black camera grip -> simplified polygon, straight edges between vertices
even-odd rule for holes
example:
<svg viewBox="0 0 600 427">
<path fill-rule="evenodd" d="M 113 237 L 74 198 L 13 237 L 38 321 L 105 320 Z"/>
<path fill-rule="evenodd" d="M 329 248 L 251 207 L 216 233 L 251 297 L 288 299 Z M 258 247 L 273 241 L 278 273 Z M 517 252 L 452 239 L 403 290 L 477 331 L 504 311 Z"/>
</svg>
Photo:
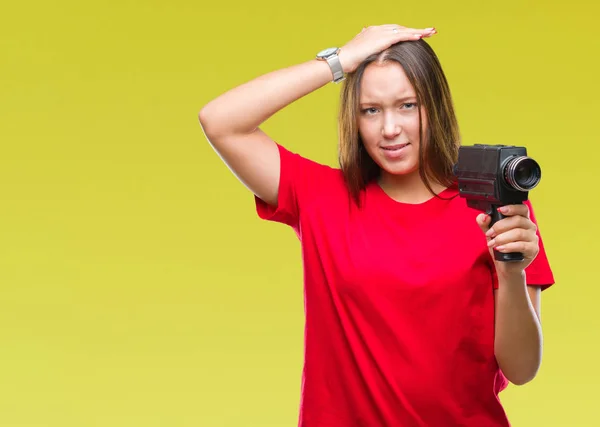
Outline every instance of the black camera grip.
<svg viewBox="0 0 600 427">
<path fill-rule="evenodd" d="M 524 260 L 524 255 L 519 252 L 508 253 L 504 253 L 494 250 L 493 249 L 495 260 L 503 262 L 521 261 Z M 490 217 L 491 215 L 491 222 L 489 226 L 490 228 L 497 222 L 506 217 L 498 211 L 499 206 L 492 206 L 491 212 Z"/>
</svg>

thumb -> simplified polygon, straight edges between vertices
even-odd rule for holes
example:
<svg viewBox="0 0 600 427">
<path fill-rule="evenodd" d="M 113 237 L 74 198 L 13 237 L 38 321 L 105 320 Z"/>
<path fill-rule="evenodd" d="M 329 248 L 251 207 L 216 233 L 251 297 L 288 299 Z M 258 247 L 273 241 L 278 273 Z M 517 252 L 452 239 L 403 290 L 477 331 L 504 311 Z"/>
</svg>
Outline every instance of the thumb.
<svg viewBox="0 0 600 427">
<path fill-rule="evenodd" d="M 489 230 L 489 225 L 491 221 L 491 217 L 486 214 L 482 213 L 478 215 L 477 215 L 476 219 L 477 223 L 484 234 L 485 233 Z"/>
</svg>

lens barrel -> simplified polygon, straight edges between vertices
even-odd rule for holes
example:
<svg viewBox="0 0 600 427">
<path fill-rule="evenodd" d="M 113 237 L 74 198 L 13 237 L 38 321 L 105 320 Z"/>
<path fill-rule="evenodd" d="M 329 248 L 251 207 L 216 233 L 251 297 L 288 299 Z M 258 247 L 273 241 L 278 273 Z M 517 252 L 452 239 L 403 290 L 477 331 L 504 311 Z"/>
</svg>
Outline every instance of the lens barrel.
<svg viewBox="0 0 600 427">
<path fill-rule="evenodd" d="M 514 189 L 523 192 L 529 191 L 538 185 L 541 179 L 541 169 L 538 163 L 530 157 L 524 156 L 519 156 L 509 160 L 504 169 L 504 177 L 507 184 Z"/>
</svg>

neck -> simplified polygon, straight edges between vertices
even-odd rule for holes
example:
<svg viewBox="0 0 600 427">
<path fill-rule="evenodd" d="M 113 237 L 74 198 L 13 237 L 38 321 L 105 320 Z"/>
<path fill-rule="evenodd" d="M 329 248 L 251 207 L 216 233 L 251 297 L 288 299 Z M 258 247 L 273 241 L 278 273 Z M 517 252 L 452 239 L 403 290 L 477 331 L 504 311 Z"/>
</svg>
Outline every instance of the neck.
<svg viewBox="0 0 600 427">
<path fill-rule="evenodd" d="M 381 188 L 393 199 L 399 202 L 414 204 L 422 203 L 430 199 L 434 196 L 425 185 L 417 171 L 411 174 L 401 176 L 388 174 L 384 172 L 380 175 L 378 182 Z M 447 188 L 447 187 L 431 181 L 430 185 L 436 195 L 438 194 Z"/>
</svg>

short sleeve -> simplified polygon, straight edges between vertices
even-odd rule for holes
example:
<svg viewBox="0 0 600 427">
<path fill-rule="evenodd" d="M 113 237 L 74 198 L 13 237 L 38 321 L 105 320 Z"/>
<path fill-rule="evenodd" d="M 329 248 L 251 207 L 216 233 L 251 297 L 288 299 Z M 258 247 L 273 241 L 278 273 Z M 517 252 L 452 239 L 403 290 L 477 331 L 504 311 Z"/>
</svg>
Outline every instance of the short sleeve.
<svg viewBox="0 0 600 427">
<path fill-rule="evenodd" d="M 523 203 L 529 207 L 531 221 L 535 223 L 537 227 L 536 233 L 539 239 L 539 252 L 537 256 L 525 270 L 526 274 L 526 281 L 528 286 L 540 286 L 543 291 L 555 283 L 554 275 L 551 268 L 540 232 L 540 228 L 537 221 L 531 202 L 528 200 Z M 493 278 L 493 282 L 494 289 L 498 289 L 498 280 L 494 271 Z"/>
<path fill-rule="evenodd" d="M 290 226 L 299 234 L 299 220 L 301 211 L 318 193 L 329 177 L 333 169 L 328 166 L 320 164 L 290 151 L 281 145 L 277 144 L 280 157 L 280 176 L 277 206 L 270 205 L 255 195 L 256 212 L 260 219 L 282 223 Z"/>
<path fill-rule="evenodd" d="M 540 228 L 537 221 L 533 208 L 530 201 L 526 201 L 525 204 L 529 207 L 531 221 L 535 223 L 538 227 L 536 233 L 539 239 L 539 252 L 537 256 L 527 268 L 526 271 L 526 276 L 527 284 L 531 286 L 541 286 L 543 290 L 549 287 L 555 283 L 554 275 L 553 274 L 540 232 Z"/>
</svg>

